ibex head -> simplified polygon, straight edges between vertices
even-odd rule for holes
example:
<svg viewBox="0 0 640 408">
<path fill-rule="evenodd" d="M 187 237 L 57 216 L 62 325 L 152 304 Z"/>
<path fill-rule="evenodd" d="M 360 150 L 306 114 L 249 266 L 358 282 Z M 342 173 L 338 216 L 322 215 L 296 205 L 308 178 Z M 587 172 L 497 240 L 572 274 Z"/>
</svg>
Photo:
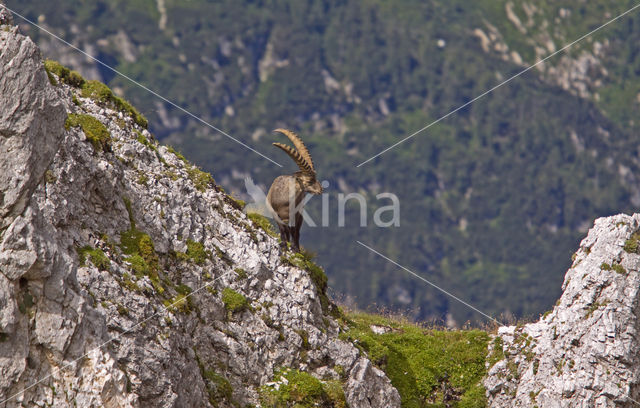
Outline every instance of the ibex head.
<svg viewBox="0 0 640 408">
<path fill-rule="evenodd" d="M 301 182 L 303 191 L 313 194 L 320 194 L 324 191 L 321 185 L 316 179 L 316 174 L 312 158 L 308 150 L 302 141 L 294 132 L 284 129 L 276 129 L 273 131 L 282 133 L 288 137 L 294 145 L 295 149 L 287 145 L 280 143 L 273 143 L 274 146 L 278 147 L 287 153 L 294 161 L 300 169 L 300 171 L 295 173 L 296 179 Z"/>
</svg>

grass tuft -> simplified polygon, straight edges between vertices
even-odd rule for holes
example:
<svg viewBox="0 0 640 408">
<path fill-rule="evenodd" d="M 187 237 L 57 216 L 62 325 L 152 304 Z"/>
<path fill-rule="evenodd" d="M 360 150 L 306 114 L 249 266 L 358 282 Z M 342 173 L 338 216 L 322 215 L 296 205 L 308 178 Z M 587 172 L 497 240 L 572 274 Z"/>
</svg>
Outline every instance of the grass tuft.
<svg viewBox="0 0 640 408">
<path fill-rule="evenodd" d="M 428 406 L 425 401 L 450 406 L 479 407 L 486 406 L 485 391 L 481 383 L 486 371 L 485 365 L 489 335 L 482 330 L 458 330 L 454 331 L 429 329 L 410 323 L 405 319 L 391 318 L 359 312 L 353 312 L 345 315 L 350 329 L 341 334 L 341 338 L 352 342 L 367 354 L 374 364 L 383 369 L 401 395 L 403 407 L 415 408 Z M 371 330 L 372 325 L 387 327 L 388 331 L 382 334 L 376 334 Z M 498 347 L 496 354 L 489 360 L 494 362 L 499 359 L 502 347 Z"/>
<path fill-rule="evenodd" d="M 69 129 L 72 127 L 80 127 L 86 135 L 87 139 L 92 145 L 96 151 L 102 151 L 104 152 L 111 151 L 111 135 L 105 125 L 92 116 L 84 114 L 69 114 L 65 123 L 65 129 Z"/>
</svg>

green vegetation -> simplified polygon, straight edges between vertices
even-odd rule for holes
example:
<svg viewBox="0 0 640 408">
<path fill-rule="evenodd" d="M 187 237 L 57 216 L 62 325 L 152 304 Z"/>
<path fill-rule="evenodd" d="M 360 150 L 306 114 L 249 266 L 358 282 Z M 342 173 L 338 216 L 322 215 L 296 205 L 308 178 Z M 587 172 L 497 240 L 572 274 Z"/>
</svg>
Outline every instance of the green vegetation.
<svg viewBox="0 0 640 408">
<path fill-rule="evenodd" d="M 240 293 L 228 287 L 223 289 L 222 294 L 222 301 L 227 311 L 234 313 L 249 309 L 250 305 L 246 297 Z"/>
<path fill-rule="evenodd" d="M 186 169 L 188 175 L 191 180 L 194 184 L 195 188 L 199 191 L 204 192 L 209 188 L 215 185 L 215 181 L 212 176 L 208 173 L 201 170 L 194 165 L 188 165 Z"/>
<path fill-rule="evenodd" d="M 164 289 L 160 282 L 158 274 L 159 266 L 159 259 L 154 247 L 154 243 L 149 235 L 137 229 L 133 215 L 130 199 L 124 198 L 125 204 L 129 215 L 131 226 L 129 230 L 123 231 L 120 235 L 120 247 L 123 253 L 129 256 L 124 259 L 131 264 L 132 270 L 138 278 L 145 276 L 149 277 L 156 291 L 161 294 L 164 293 Z"/>
<path fill-rule="evenodd" d="M 76 71 L 71 70 L 68 68 L 63 66 L 56 61 L 48 59 L 44 61 L 44 66 L 47 73 L 50 81 L 53 85 L 57 85 L 55 78 L 50 74 L 55 74 L 61 81 L 71 86 L 78 87 L 82 87 L 85 82 L 84 78 Z"/>
<path fill-rule="evenodd" d="M 629 253 L 638 253 L 638 249 L 640 248 L 640 230 L 638 230 L 633 233 L 629 239 L 625 241 L 624 248 L 625 251 Z"/>
<path fill-rule="evenodd" d="M 110 88 L 101 82 L 94 80 L 84 81 L 82 88 L 82 96 L 85 97 L 90 98 L 103 105 L 115 108 L 116 110 L 123 111 L 130 115 L 133 119 L 135 123 L 144 128 L 148 127 L 148 122 L 146 118 L 137 111 L 130 103 L 119 97 L 114 95 Z"/>
<path fill-rule="evenodd" d="M 320 407 L 346 408 L 347 406 L 342 385 L 337 381 L 329 381 L 323 382 L 317 379 L 308 373 L 301 371 L 289 369 L 282 369 L 274 374 L 274 381 L 280 383 L 278 389 L 272 386 L 264 385 L 260 390 L 260 402 L 263 406 L 277 408 L 295 407 L 302 408 Z"/>
<path fill-rule="evenodd" d="M 247 216 L 254 224 L 260 228 L 269 235 L 278 239 L 279 235 L 273 226 L 269 219 L 262 215 L 257 213 L 248 213 Z"/>
<path fill-rule="evenodd" d="M 110 260 L 100 248 L 94 248 L 88 245 L 77 250 L 79 262 L 80 266 L 86 266 L 87 257 L 94 266 L 100 270 L 108 271 L 110 267 Z"/>
<path fill-rule="evenodd" d="M 69 114 L 64 126 L 67 130 L 73 127 L 81 127 L 86 136 L 88 141 L 90 142 L 96 151 L 104 151 L 102 152 L 110 151 L 111 147 L 111 135 L 107 128 L 98 120 L 91 115 L 81 114 Z"/>
<path fill-rule="evenodd" d="M 176 255 L 178 259 L 192 262 L 198 265 L 203 265 L 207 259 L 210 259 L 212 255 L 210 251 L 206 250 L 203 243 L 190 240 L 187 240 L 187 249 L 186 253 L 181 252 L 177 252 Z"/>
<path fill-rule="evenodd" d="M 589 307 L 585 316 L 585 318 L 587 318 L 591 317 L 593 313 L 601 307 L 607 306 L 609 302 L 607 299 L 606 301 L 600 302 L 593 302 Z"/>
<path fill-rule="evenodd" d="M 489 335 L 481 330 L 455 331 L 429 329 L 410 323 L 406 319 L 388 318 L 377 315 L 356 312 L 347 314 L 348 331 L 341 334 L 341 338 L 351 341 L 365 352 L 374 363 L 383 369 L 401 395 L 403 408 L 414 407 L 456 406 L 461 407 L 482 407 L 486 406 L 485 393 L 481 381 L 486 372 L 485 364 Z M 492 364 L 502 358 L 501 338 L 497 337 L 494 341 L 495 350 L 489 360 Z M 372 325 L 384 327 L 388 331 L 383 334 L 376 334 L 371 330 Z"/>
<path fill-rule="evenodd" d="M 248 276 L 246 271 L 244 269 L 240 268 L 235 268 L 234 271 L 236 272 L 237 276 L 237 280 L 243 280 L 247 279 Z"/>
<path fill-rule="evenodd" d="M 44 64 L 47 73 L 50 81 L 53 85 L 57 85 L 56 81 L 51 75 L 51 73 L 57 75 L 60 81 L 77 88 L 81 88 L 81 96 L 93 99 L 97 102 L 127 113 L 133 118 L 135 123 L 145 128 L 148 126 L 148 122 L 130 103 L 119 97 L 115 96 L 109 87 L 98 81 L 92 80 L 86 81 L 79 73 L 68 68 L 55 61 L 47 59 Z"/>
<path fill-rule="evenodd" d="M 209 398 L 209 401 L 213 407 L 218 407 L 220 404 L 225 402 L 235 407 L 239 406 L 233 399 L 233 388 L 230 382 L 222 375 L 218 374 L 215 370 L 205 366 L 198 353 L 197 349 L 194 346 L 194 351 L 198 365 L 200 369 L 201 375 L 205 382 Z"/>
<path fill-rule="evenodd" d="M 187 314 L 192 310 L 192 306 L 191 299 L 187 294 L 179 294 L 170 299 L 164 299 L 163 303 L 167 310 L 173 313 L 177 313 L 178 312 Z"/>
<path fill-rule="evenodd" d="M 620 264 L 616 263 L 612 265 L 612 269 L 616 272 L 620 274 L 625 275 L 627 274 L 627 270 Z"/>
</svg>

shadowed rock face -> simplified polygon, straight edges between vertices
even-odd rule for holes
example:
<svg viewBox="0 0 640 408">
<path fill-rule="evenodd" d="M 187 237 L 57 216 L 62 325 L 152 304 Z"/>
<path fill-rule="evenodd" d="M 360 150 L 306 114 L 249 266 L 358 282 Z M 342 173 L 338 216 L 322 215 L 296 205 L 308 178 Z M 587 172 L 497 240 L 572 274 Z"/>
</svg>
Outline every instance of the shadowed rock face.
<svg viewBox="0 0 640 408">
<path fill-rule="evenodd" d="M 545 407 L 568 406 L 591 407 L 607 407 L 634 406 L 640 398 L 640 349 L 638 345 L 640 271 L 640 258 L 637 238 L 631 235 L 640 228 L 640 213 L 632 216 L 620 215 L 597 219 L 576 253 L 572 267 L 566 273 L 561 297 L 553 310 L 537 322 L 519 327 L 503 327 L 497 332 L 503 343 L 504 358 L 490 368 L 485 384 L 491 407 L 534 406 Z"/>
<path fill-rule="evenodd" d="M 350 343 L 338 339 L 340 324 L 323 309 L 321 296 L 308 272 L 283 261 L 277 241 L 255 226 L 211 180 L 163 146 L 129 116 L 81 95 L 81 91 L 60 82 L 50 84 L 36 46 L 12 28 L 0 31 L 0 236 L 0 403 L 11 397 L 6 406 L 202 407 L 258 404 L 258 388 L 272 379 L 274 371 L 285 366 L 308 372 L 318 378 L 340 380 L 351 407 L 400 407 L 400 398 L 388 379 Z M 98 127 L 64 126 L 68 114 L 80 123 L 88 115 L 101 123 L 108 133 L 105 150 L 95 147 L 87 137 Z"/>
</svg>

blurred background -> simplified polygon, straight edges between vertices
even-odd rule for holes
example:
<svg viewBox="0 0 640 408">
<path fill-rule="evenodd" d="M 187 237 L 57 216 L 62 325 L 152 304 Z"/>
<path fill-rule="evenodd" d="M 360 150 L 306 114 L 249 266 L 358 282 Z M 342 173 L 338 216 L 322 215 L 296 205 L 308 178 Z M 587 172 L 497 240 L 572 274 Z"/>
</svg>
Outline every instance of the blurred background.
<svg viewBox="0 0 640 408">
<path fill-rule="evenodd" d="M 302 229 L 302 244 L 317 255 L 317 262 L 325 268 L 335 297 L 352 306 L 385 308 L 406 314 L 414 319 L 454 324 L 479 323 L 484 318 L 355 243 L 359 240 L 489 314 L 506 318 L 534 318 L 552 307 L 559 296 L 564 275 L 579 242 L 597 217 L 636 210 L 640 204 L 639 168 L 640 58 L 640 13 L 636 10 L 381 156 L 361 166 L 355 166 L 634 6 L 634 1 L 586 0 L 419 0 L 251 1 L 103 0 L 6 0 L 7 6 L 247 144 L 285 165 L 282 170 L 17 17 L 22 32 L 37 41 L 45 56 L 108 84 L 117 94 L 131 101 L 150 121 L 150 130 L 162 143 L 171 145 L 205 170 L 234 197 L 247 199 L 243 178 L 249 176 L 266 190 L 276 175 L 297 170 L 291 160 L 270 144 L 284 139 L 270 130 L 283 126 L 299 132 L 310 148 L 321 180 L 330 181 L 330 227 Z M 395 193 L 401 201 L 400 227 L 378 228 L 372 222 L 376 207 L 390 204 L 374 196 L 385 191 Z M 368 198 L 368 227 L 359 227 L 359 207 L 348 206 L 345 228 L 337 228 L 337 193 L 359 192 Z M 307 205 L 312 218 L 319 220 L 321 201 L 317 196 Z"/>
</svg>

